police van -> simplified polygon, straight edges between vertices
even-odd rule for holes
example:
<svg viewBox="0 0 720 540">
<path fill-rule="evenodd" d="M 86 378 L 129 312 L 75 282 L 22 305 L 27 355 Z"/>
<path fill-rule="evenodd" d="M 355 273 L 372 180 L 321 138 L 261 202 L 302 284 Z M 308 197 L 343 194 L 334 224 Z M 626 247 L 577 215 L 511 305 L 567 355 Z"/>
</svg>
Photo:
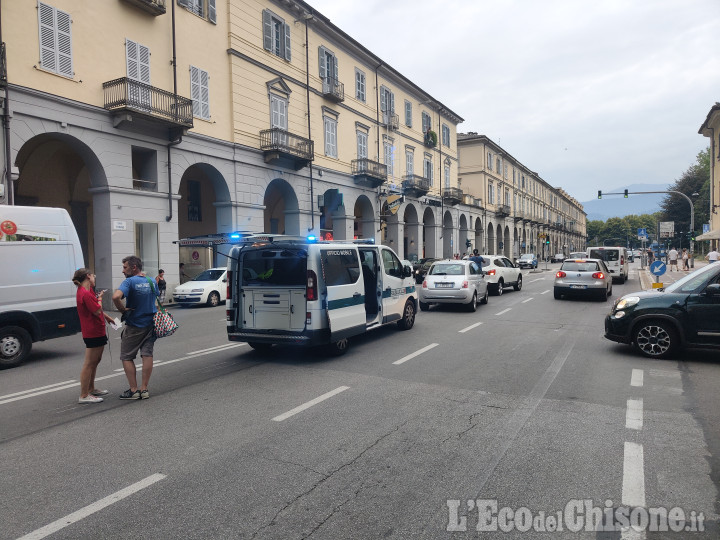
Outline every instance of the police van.
<svg viewBox="0 0 720 540">
<path fill-rule="evenodd" d="M 324 345 L 334 354 L 343 354 L 349 346 L 348 338 L 394 322 L 401 330 L 409 330 L 414 325 L 418 299 L 411 268 L 403 265 L 393 249 L 370 242 L 315 241 L 313 237 L 304 238 L 281 235 L 249 235 L 228 253 L 227 330 L 229 340 L 246 342 L 257 351 L 268 351 L 273 344 Z"/>
</svg>

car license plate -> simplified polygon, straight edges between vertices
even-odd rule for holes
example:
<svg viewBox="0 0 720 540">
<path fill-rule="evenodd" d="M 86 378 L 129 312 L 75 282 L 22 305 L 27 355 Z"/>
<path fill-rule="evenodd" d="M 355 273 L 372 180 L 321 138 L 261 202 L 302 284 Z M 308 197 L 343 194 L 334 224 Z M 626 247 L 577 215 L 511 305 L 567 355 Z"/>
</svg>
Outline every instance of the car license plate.
<svg viewBox="0 0 720 540">
<path fill-rule="evenodd" d="M 573 289 L 585 289 L 588 287 L 585 285 L 571 285 L 570 288 Z"/>
<path fill-rule="evenodd" d="M 436 283 L 436 288 L 451 288 L 453 285 L 453 283 L 443 282 L 438 282 L 440 283 Z"/>
</svg>

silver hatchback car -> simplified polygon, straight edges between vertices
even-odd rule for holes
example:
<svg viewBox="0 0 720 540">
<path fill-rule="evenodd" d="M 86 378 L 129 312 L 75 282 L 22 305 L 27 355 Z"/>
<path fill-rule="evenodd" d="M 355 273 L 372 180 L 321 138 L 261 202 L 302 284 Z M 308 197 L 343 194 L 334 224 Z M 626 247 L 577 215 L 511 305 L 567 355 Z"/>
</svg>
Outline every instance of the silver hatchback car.
<svg viewBox="0 0 720 540">
<path fill-rule="evenodd" d="M 430 304 L 464 304 L 469 312 L 475 312 L 478 302 L 485 305 L 488 301 L 488 285 L 483 273 L 474 262 L 467 260 L 447 260 L 434 261 L 419 289 L 419 301 L 420 309 L 424 311 L 429 309 Z"/>
<path fill-rule="evenodd" d="M 598 259 L 567 259 L 562 264 L 560 270 L 556 273 L 554 285 L 554 299 L 559 299 L 563 296 L 590 296 L 605 301 L 612 295 L 612 277 L 603 260 Z"/>
</svg>

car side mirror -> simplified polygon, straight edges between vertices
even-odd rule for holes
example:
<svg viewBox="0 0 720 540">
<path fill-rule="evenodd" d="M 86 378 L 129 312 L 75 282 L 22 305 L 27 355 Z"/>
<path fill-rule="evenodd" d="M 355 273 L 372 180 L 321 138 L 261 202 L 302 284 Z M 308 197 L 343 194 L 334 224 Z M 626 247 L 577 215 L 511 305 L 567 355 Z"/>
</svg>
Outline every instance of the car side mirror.
<svg viewBox="0 0 720 540">
<path fill-rule="evenodd" d="M 227 278 L 223 278 L 222 282 L 225 283 L 227 282 Z"/>
<path fill-rule="evenodd" d="M 406 265 L 404 268 L 403 277 L 411 277 L 413 272 L 411 267 Z"/>
<path fill-rule="evenodd" d="M 716 296 L 720 295 L 720 284 L 716 283 L 707 286 L 705 290 L 706 295 L 711 296 Z"/>
</svg>

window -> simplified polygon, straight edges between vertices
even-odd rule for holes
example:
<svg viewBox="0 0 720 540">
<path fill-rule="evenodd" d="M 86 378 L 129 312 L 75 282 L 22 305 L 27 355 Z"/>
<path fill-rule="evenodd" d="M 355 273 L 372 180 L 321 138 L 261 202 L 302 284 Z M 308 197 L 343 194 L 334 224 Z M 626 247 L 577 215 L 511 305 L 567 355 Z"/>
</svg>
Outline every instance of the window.
<svg viewBox="0 0 720 540">
<path fill-rule="evenodd" d="M 158 227 L 158 223 L 146 223 L 136 222 L 135 226 L 136 238 L 136 252 L 143 262 L 143 270 L 148 276 L 157 275 L 159 268 L 159 254 Z"/>
<path fill-rule="evenodd" d="M 450 168 L 449 164 L 446 164 L 444 168 L 445 187 L 448 188 L 450 187 Z"/>
<path fill-rule="evenodd" d="M 287 100 L 278 96 L 271 94 L 270 98 L 271 100 L 271 128 L 279 128 L 287 131 Z"/>
<path fill-rule="evenodd" d="M 494 204 L 494 188 L 492 183 L 488 183 L 488 204 Z"/>
<path fill-rule="evenodd" d="M 501 161 L 499 157 L 497 157 L 496 160 L 496 172 L 499 174 L 501 171 Z"/>
<path fill-rule="evenodd" d="M 178 0 L 178 5 L 179 5 L 185 8 L 189 11 L 216 24 L 216 0 Z"/>
<path fill-rule="evenodd" d="M 385 87 L 381 85 L 380 92 L 380 107 L 383 114 L 383 123 L 388 124 L 392 115 L 394 114 L 395 110 L 394 95 L 392 91 Z"/>
<path fill-rule="evenodd" d="M 350 249 L 344 250 L 321 250 L 321 262 L 326 285 L 331 286 L 346 285 L 356 283 L 360 277 L 361 273 L 357 251 Z"/>
<path fill-rule="evenodd" d="M 385 274 L 396 277 L 401 278 L 403 277 L 403 268 L 401 263 L 397 256 L 392 252 L 386 249 L 382 249 L 382 255 L 383 265 L 385 269 Z"/>
<path fill-rule="evenodd" d="M 262 14 L 263 24 L 263 43 L 264 49 L 288 61 L 291 61 L 291 44 L 290 27 L 284 20 L 269 10 L 263 10 Z"/>
<path fill-rule="evenodd" d="M 356 133 L 357 135 L 357 155 L 358 159 L 366 159 L 368 156 L 368 135 L 366 132 L 358 130 Z"/>
<path fill-rule="evenodd" d="M 338 62 L 334 53 L 322 46 L 319 46 L 319 74 L 322 81 L 325 82 L 337 84 L 338 80 Z"/>
<path fill-rule="evenodd" d="M 491 170 L 492 172 L 493 157 L 492 153 L 488 151 L 487 156 L 487 168 Z"/>
<path fill-rule="evenodd" d="M 505 200 L 504 204 L 509 206 L 510 204 L 510 193 L 508 189 L 506 189 L 505 192 Z"/>
<path fill-rule="evenodd" d="M 412 127 L 412 104 L 411 102 L 406 100 L 405 103 L 405 125 L 408 127 Z"/>
<path fill-rule="evenodd" d="M 126 42 L 126 53 L 127 75 L 129 79 L 150 85 L 150 55 L 149 48 L 133 41 L 128 39 Z M 151 105 L 151 97 L 150 88 L 138 85 L 130 85 L 128 91 L 128 98 L 131 103 L 136 106 L 149 109 Z"/>
<path fill-rule="evenodd" d="M 392 139 L 385 139 L 383 143 L 384 153 L 384 163 L 386 164 L 388 176 L 394 176 L 394 148 Z"/>
<path fill-rule="evenodd" d="M 325 146 L 325 155 L 329 157 L 338 158 L 337 143 L 337 119 L 328 116 L 324 116 Z"/>
<path fill-rule="evenodd" d="M 73 78 L 71 26 L 72 22 L 70 14 L 43 3 L 38 3 L 40 57 L 40 66 L 45 70 L 67 77 Z"/>
<path fill-rule="evenodd" d="M 187 198 L 188 200 L 188 222 L 202 222 L 201 184 L 197 181 L 189 180 L 187 188 L 188 192 Z"/>
<path fill-rule="evenodd" d="M 422 129 L 423 133 L 426 133 L 430 128 L 431 130 L 431 118 L 429 114 L 423 111 L 422 114 Z"/>
<path fill-rule="evenodd" d="M 413 175 L 414 173 L 414 154 L 413 150 L 410 149 L 406 149 L 406 174 L 409 175 Z"/>
<path fill-rule="evenodd" d="M 450 129 L 447 125 L 443 124 L 442 127 L 442 142 L 443 146 L 450 147 Z"/>
<path fill-rule="evenodd" d="M 148 191 L 157 191 L 157 152 L 154 150 L 132 146 L 131 150 L 133 189 Z"/>
<path fill-rule="evenodd" d="M 357 69 L 355 71 L 356 93 L 356 98 L 364 103 L 366 100 L 366 78 L 365 73 Z"/>
<path fill-rule="evenodd" d="M 423 161 L 423 175 L 425 179 L 429 180 L 431 187 L 433 184 L 433 172 L 432 161 L 430 156 L 426 154 Z"/>
<path fill-rule="evenodd" d="M 190 66 L 191 78 L 191 95 L 193 102 L 193 116 L 208 120 L 210 119 L 209 94 L 209 77 L 207 72 L 196 67 Z"/>
</svg>

